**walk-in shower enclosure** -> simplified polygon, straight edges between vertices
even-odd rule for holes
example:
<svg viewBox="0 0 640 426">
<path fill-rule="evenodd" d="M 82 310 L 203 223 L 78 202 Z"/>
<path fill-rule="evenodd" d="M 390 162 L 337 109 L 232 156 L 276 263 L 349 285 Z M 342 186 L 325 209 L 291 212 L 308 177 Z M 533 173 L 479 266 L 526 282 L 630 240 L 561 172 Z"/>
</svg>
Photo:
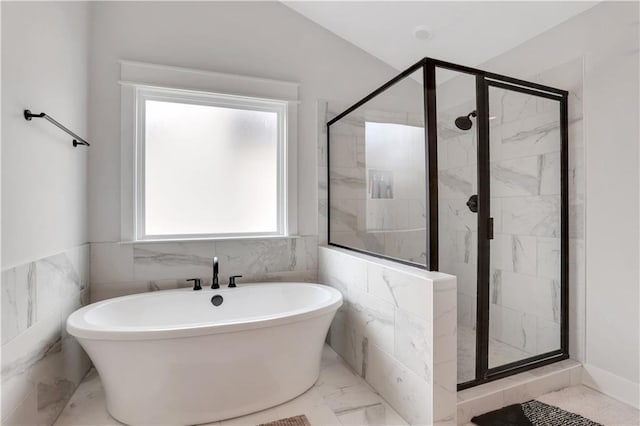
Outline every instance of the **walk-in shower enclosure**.
<svg viewBox="0 0 640 426">
<path fill-rule="evenodd" d="M 332 245 L 427 269 L 456 275 L 458 284 L 458 389 L 465 388 L 559 360 L 568 358 L 568 91 L 429 58 L 423 59 L 327 122 L 328 192 L 328 243 Z"/>
</svg>

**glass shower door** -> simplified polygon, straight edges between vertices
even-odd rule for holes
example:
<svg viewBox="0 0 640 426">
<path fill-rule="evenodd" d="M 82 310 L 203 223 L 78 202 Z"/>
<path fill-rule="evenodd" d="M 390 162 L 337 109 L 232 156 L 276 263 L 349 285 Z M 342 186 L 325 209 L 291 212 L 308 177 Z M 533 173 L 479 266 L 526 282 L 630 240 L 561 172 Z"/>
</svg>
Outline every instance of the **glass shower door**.
<svg viewBox="0 0 640 426">
<path fill-rule="evenodd" d="M 453 71 L 436 67 L 436 84 L 439 89 L 437 100 L 438 204 L 439 270 L 457 276 L 457 356 L 458 362 L 457 383 L 466 383 L 475 380 L 478 372 L 477 365 L 477 340 L 478 246 L 478 151 L 476 78 L 474 74 Z"/>
<path fill-rule="evenodd" d="M 562 202 L 561 135 L 562 97 L 500 82 L 487 81 L 489 113 L 489 135 L 490 215 L 493 219 L 493 238 L 490 243 L 489 288 L 488 372 L 510 368 L 527 360 L 537 360 L 560 352 L 563 347 L 561 288 L 562 274 L 562 225 L 561 208 Z"/>
</svg>

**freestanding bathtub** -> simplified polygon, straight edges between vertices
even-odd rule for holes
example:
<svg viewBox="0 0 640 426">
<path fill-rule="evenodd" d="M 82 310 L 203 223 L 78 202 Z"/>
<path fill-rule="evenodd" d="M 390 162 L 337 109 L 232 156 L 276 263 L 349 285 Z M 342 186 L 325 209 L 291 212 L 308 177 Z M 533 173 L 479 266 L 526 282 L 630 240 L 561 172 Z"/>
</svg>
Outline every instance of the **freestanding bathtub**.
<svg viewBox="0 0 640 426">
<path fill-rule="evenodd" d="M 337 290 L 323 285 L 303 283 L 262 283 L 250 285 L 241 284 L 236 288 L 207 289 L 196 291 L 189 289 L 170 290 L 120 297 L 88 305 L 71 314 L 67 321 L 67 331 L 77 338 L 92 360 L 104 386 L 109 413 L 119 421 L 132 425 L 184 425 L 210 422 L 239 416 L 280 404 L 297 396 L 312 386 L 318 377 L 323 343 L 333 316 L 342 303 L 342 296 Z"/>
</svg>

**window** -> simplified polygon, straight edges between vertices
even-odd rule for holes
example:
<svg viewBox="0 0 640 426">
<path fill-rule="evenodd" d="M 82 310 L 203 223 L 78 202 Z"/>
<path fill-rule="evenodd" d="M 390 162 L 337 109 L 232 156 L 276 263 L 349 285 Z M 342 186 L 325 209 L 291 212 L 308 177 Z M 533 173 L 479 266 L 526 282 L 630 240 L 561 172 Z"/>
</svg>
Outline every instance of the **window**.
<svg viewBox="0 0 640 426">
<path fill-rule="evenodd" d="M 135 240 L 176 239 L 287 235 L 286 204 L 287 101 L 282 101 L 164 88 L 137 87 L 135 94 L 136 115 L 135 168 Z"/>
</svg>

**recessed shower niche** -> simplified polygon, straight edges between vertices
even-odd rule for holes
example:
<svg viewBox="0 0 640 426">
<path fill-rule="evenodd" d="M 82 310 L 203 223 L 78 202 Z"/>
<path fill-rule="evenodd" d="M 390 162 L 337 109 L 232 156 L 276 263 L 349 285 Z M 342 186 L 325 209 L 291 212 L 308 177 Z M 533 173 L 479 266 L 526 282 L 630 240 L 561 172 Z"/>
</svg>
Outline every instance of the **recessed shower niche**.
<svg viewBox="0 0 640 426">
<path fill-rule="evenodd" d="M 458 284 L 458 385 L 461 389 L 568 358 L 568 91 L 432 59 L 426 57 L 327 122 L 328 143 L 329 244 L 426 269 L 456 275 Z"/>
</svg>

